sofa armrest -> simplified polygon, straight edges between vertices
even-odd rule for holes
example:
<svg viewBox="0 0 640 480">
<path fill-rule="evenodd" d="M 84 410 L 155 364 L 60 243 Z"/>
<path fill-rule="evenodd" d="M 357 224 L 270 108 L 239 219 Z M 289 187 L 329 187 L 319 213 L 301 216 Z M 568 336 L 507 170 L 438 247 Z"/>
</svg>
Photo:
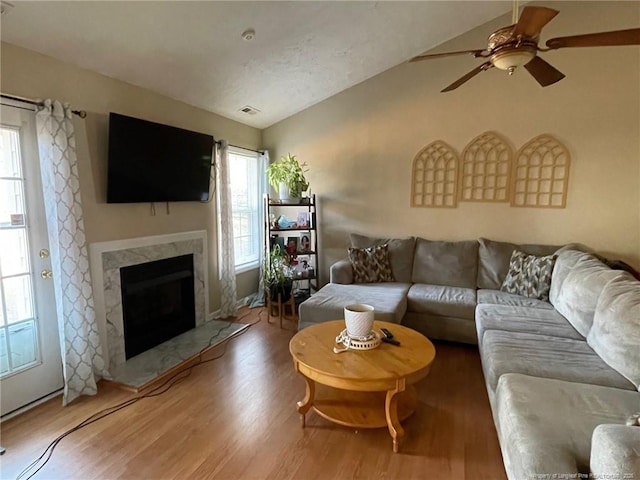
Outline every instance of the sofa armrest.
<svg viewBox="0 0 640 480">
<path fill-rule="evenodd" d="M 622 479 L 629 478 L 640 479 L 640 427 L 634 426 L 607 424 L 602 424 L 595 427 L 592 438 L 590 461 L 590 470 L 595 478 L 618 478 Z"/>
<path fill-rule="evenodd" d="M 353 284 L 353 270 L 350 261 L 347 259 L 342 259 L 333 264 L 330 268 L 330 282 L 340 284 Z"/>
</svg>

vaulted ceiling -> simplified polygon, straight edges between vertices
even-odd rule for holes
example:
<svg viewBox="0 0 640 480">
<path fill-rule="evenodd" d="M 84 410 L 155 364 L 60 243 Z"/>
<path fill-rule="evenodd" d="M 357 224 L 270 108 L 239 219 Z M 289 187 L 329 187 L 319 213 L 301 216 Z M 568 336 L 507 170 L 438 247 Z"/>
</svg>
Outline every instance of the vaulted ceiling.
<svg viewBox="0 0 640 480">
<path fill-rule="evenodd" d="M 512 5 L 511 1 L 352 1 L 302 1 L 298 2 L 192 1 L 31 1 L 17 2 L 1 16 L 1 40 L 150 90 L 258 128 L 265 128 L 304 109 L 509 11 Z M 243 40 L 242 35 L 247 29 L 256 32 L 252 41 Z M 246 105 L 258 109 L 258 113 L 248 114 L 241 111 Z"/>
</svg>

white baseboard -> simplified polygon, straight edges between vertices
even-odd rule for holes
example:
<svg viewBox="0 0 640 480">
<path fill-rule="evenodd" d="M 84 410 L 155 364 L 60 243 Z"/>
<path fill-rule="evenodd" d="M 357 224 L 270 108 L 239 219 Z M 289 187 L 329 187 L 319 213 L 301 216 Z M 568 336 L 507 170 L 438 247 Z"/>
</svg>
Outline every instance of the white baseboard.
<svg viewBox="0 0 640 480">
<path fill-rule="evenodd" d="M 44 403 L 57 396 L 61 396 L 64 390 L 60 389 L 20 408 L 13 411 L 1 417 L 0 423 L 15 417 L 23 413 Z"/>
<path fill-rule="evenodd" d="M 237 307 L 239 308 L 247 305 L 248 301 L 255 293 L 238 300 L 236 304 Z M 210 313 L 207 317 L 207 321 L 208 321 L 216 319 L 221 318 L 221 313 L 220 309 Z"/>
</svg>

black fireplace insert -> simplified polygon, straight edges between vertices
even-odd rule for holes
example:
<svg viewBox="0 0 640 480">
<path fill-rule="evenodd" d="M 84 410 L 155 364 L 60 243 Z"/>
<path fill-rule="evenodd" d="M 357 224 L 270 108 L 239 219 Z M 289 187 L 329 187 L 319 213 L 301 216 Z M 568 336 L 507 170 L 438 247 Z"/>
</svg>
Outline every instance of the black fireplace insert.
<svg viewBox="0 0 640 480">
<path fill-rule="evenodd" d="M 137 355 L 195 327 L 195 306 L 193 254 L 186 255 L 120 268 L 125 344 L 125 355 L 127 359 Z"/>
</svg>

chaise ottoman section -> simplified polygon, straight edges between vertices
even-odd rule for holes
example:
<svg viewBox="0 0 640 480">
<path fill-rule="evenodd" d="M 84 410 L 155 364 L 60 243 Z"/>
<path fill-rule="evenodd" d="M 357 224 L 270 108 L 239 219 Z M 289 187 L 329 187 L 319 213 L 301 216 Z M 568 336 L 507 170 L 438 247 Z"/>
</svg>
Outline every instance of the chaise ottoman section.
<svg viewBox="0 0 640 480">
<path fill-rule="evenodd" d="M 596 385 L 569 382 L 553 379 L 532 377 L 518 374 L 506 374 L 500 378 L 496 392 L 500 443 L 508 479 L 567 478 L 572 474 L 577 478 L 578 473 L 588 476 L 590 469 L 591 440 L 595 428 L 601 424 L 613 424 L 624 425 L 626 418 L 638 410 L 640 403 L 640 394 L 637 392 Z M 613 474 L 624 472 L 607 472 Z"/>
<path fill-rule="evenodd" d="M 344 318 L 344 306 L 355 303 L 365 303 L 373 306 L 375 310 L 375 319 L 395 323 L 400 323 L 407 309 L 407 294 L 412 284 L 404 283 L 342 284 L 329 283 L 299 306 L 299 321 L 298 328 L 302 329 L 314 324 Z"/>
</svg>

